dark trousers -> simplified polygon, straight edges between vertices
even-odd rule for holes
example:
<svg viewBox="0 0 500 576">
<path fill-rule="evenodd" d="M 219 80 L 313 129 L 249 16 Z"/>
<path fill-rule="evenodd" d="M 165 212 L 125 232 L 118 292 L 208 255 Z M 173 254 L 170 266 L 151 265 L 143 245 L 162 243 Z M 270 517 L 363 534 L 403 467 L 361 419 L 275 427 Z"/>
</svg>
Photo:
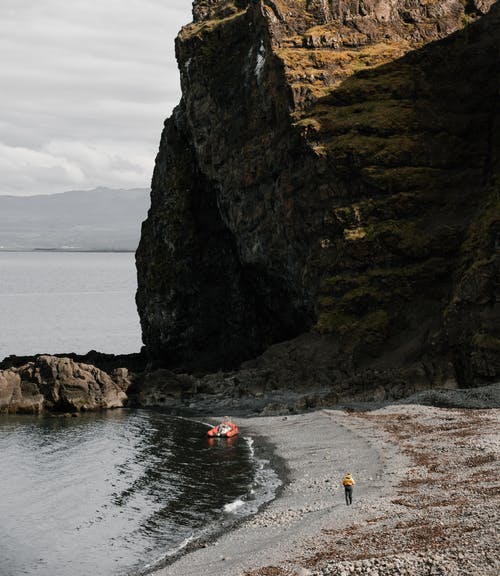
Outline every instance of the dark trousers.
<svg viewBox="0 0 500 576">
<path fill-rule="evenodd" d="M 345 493 L 346 505 L 348 505 L 352 504 L 353 487 L 351 486 L 345 486 Z"/>
</svg>

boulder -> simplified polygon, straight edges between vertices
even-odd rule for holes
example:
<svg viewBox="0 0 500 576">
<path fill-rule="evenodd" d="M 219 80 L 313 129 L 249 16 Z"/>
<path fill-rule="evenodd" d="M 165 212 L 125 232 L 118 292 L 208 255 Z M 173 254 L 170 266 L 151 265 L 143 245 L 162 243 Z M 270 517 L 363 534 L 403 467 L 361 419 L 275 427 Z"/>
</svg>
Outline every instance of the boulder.
<svg viewBox="0 0 500 576">
<path fill-rule="evenodd" d="M 64 412 L 75 412 L 120 407 L 124 406 L 127 401 L 126 389 L 131 385 L 131 377 L 126 369 L 115 370 L 111 375 L 91 365 L 76 362 L 71 359 L 42 355 L 21 366 L 0 371 L 0 413 L 41 413 L 45 411 Z"/>
</svg>

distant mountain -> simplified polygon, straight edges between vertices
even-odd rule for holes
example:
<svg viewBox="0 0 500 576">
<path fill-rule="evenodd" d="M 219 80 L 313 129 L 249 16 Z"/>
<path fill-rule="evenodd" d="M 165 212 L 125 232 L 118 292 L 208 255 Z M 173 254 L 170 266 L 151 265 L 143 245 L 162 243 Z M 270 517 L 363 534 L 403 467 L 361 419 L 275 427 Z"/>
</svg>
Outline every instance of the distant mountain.
<svg viewBox="0 0 500 576">
<path fill-rule="evenodd" d="M 134 251 L 139 243 L 141 223 L 146 217 L 149 204 L 149 191 L 145 189 L 112 189 L 100 187 L 93 190 L 71 191 L 57 194 L 22 197 L 14 196 L 0 196 L 0 250 L 34 250 L 38 249 L 57 250 L 101 250 Z"/>
</svg>

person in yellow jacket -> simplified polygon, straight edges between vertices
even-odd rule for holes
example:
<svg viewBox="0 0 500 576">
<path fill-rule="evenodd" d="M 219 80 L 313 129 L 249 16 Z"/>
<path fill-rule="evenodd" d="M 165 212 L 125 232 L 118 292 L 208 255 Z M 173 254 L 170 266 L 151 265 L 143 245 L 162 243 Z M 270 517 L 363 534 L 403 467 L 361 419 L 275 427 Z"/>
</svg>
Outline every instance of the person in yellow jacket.
<svg viewBox="0 0 500 576">
<path fill-rule="evenodd" d="M 346 505 L 352 505 L 353 486 L 355 485 L 355 481 L 351 473 L 347 473 L 344 477 L 342 481 L 343 487 L 344 485 L 345 493 Z"/>
</svg>

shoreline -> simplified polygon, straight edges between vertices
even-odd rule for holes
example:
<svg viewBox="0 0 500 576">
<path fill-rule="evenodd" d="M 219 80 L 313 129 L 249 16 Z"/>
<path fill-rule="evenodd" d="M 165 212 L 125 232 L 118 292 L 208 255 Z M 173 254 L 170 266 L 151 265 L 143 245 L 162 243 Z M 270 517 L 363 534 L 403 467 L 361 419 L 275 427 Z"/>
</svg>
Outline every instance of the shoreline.
<svg viewBox="0 0 500 576">
<path fill-rule="evenodd" d="M 499 489 L 493 483 L 498 475 L 500 409 L 451 409 L 411 404 L 394 404 L 368 412 L 355 412 L 333 409 L 295 415 L 241 418 L 237 420 L 244 433 L 265 437 L 289 468 L 289 476 L 279 495 L 253 516 L 236 523 L 233 529 L 209 541 L 195 544 L 163 568 L 148 573 L 154 576 L 201 576 L 210 571 L 222 576 L 335 576 L 343 574 L 430 574 L 471 575 L 497 574 L 500 567 L 493 527 L 498 524 Z M 356 480 L 353 506 L 345 506 L 341 478 L 346 471 L 352 471 Z M 478 494 L 474 484 L 475 474 L 485 475 L 484 495 Z"/>
<path fill-rule="evenodd" d="M 185 556 L 197 550 L 218 544 L 218 540 L 226 534 L 229 534 L 238 529 L 257 515 L 262 514 L 276 499 L 280 498 L 283 491 L 289 481 L 290 471 L 286 461 L 276 452 L 276 448 L 265 435 L 253 434 L 249 436 L 243 434 L 246 440 L 250 437 L 254 443 L 255 452 L 253 457 L 257 463 L 261 462 L 271 472 L 269 480 L 273 480 L 273 476 L 277 483 L 274 489 L 267 483 L 260 485 L 264 493 L 272 489 L 272 496 L 267 499 L 263 499 L 255 511 L 247 509 L 242 515 L 237 515 L 221 522 L 221 527 L 217 529 L 204 528 L 197 535 L 191 537 L 171 552 L 167 553 L 162 558 L 152 562 L 136 572 L 131 573 L 130 576 L 150 576 L 155 574 L 162 573 Z M 243 417 L 236 420 L 243 422 L 245 418 Z M 214 422 L 220 420 L 215 417 Z M 248 432 L 247 428 L 242 432 Z M 226 512 L 229 516 L 232 512 Z M 263 419 L 258 417 L 254 419 Z"/>
<path fill-rule="evenodd" d="M 301 541 L 308 538 L 312 529 L 321 530 L 327 518 L 336 514 L 343 520 L 349 510 L 355 510 L 359 516 L 359 506 L 347 509 L 338 477 L 352 461 L 350 455 L 353 445 L 366 464 L 351 466 L 354 471 L 362 467 L 375 481 L 375 486 L 379 485 L 384 468 L 382 455 L 367 442 L 363 432 L 351 429 L 348 424 L 349 416 L 345 412 L 333 410 L 324 410 L 316 412 L 287 416 L 279 416 L 239 418 L 238 422 L 244 433 L 264 438 L 267 445 L 273 445 L 273 454 L 268 454 L 273 461 L 278 460 L 279 476 L 285 480 L 276 498 L 263 506 L 256 514 L 236 523 L 232 530 L 198 546 L 195 542 L 193 550 L 184 549 L 177 559 L 161 569 L 148 573 L 157 576 L 191 576 L 204 574 L 207 569 L 221 575 L 244 574 L 246 570 L 258 568 L 263 562 L 273 564 L 295 553 Z M 364 486 L 370 498 L 374 496 L 375 489 L 362 480 L 358 480 L 355 496 L 364 511 L 366 495 L 360 496 Z"/>
</svg>

